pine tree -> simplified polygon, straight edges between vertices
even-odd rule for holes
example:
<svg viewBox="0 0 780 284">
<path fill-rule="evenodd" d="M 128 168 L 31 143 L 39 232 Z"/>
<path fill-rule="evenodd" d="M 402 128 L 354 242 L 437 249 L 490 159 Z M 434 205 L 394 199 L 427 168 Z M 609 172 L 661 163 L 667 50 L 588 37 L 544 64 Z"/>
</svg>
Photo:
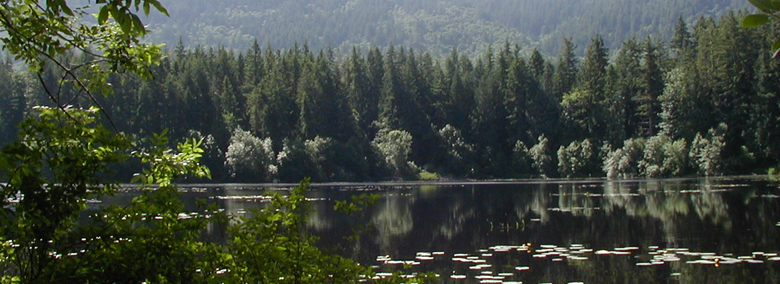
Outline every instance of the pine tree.
<svg viewBox="0 0 780 284">
<path fill-rule="evenodd" d="M 258 85 L 261 81 L 264 74 L 264 64 L 262 51 L 258 44 L 258 41 L 255 39 L 252 45 L 246 53 L 245 65 L 246 69 L 244 73 L 245 75 L 243 79 L 244 84 L 243 85 L 244 90 L 250 90 Z"/>
<path fill-rule="evenodd" d="M 613 144 L 617 144 L 628 138 L 632 137 L 639 133 L 639 118 L 638 101 L 639 95 L 642 91 L 642 86 L 640 81 L 641 75 L 641 57 L 642 53 L 641 48 L 634 38 L 632 38 L 624 42 L 615 59 L 614 70 L 613 88 L 609 113 L 619 124 L 609 141 Z"/>
<path fill-rule="evenodd" d="M 607 69 L 609 65 L 607 61 L 607 50 L 604 46 L 604 40 L 599 37 L 595 37 L 588 46 L 585 52 L 585 59 L 582 64 L 579 74 L 578 87 L 570 93 L 577 93 L 577 95 L 571 94 L 565 94 L 562 105 L 569 105 L 567 113 L 574 116 L 569 118 L 577 121 L 578 127 L 582 131 L 578 137 L 572 137 L 576 140 L 583 139 L 589 137 L 600 140 L 604 139 L 608 112 L 605 97 L 605 93 L 607 81 Z M 568 97 L 571 101 L 567 100 Z"/>
<path fill-rule="evenodd" d="M 660 64 L 660 46 L 649 38 L 645 41 L 644 46 L 640 82 L 642 90 L 637 99 L 638 103 L 638 109 L 640 118 L 639 125 L 641 135 L 646 137 L 653 136 L 657 133 L 660 120 L 658 116 L 661 110 L 658 98 L 663 92 L 663 72 Z"/>
<path fill-rule="evenodd" d="M 493 62 L 480 68 L 478 63 L 477 70 L 484 68 L 488 72 L 481 80 L 475 93 L 475 106 L 472 116 L 472 127 L 478 147 L 479 162 L 478 173 L 487 176 L 502 175 L 507 170 L 513 144 L 509 142 L 509 136 L 506 128 L 508 115 L 505 100 L 507 76 L 507 69 L 498 68 L 501 64 L 508 64 L 508 54 L 502 52 L 494 62 L 492 53 L 486 53 L 484 62 Z"/>
<path fill-rule="evenodd" d="M 578 66 L 578 61 L 574 51 L 576 47 L 570 38 L 564 38 L 563 47 L 558 57 L 558 63 L 553 79 L 553 92 L 554 96 L 560 99 L 565 94 L 571 91 L 575 85 L 577 80 Z"/>
<path fill-rule="evenodd" d="M 360 55 L 360 51 L 354 46 L 352 52 L 346 63 L 345 63 L 343 76 L 345 92 L 350 106 L 355 112 L 358 125 L 361 133 L 370 133 L 370 127 L 377 117 L 377 111 L 378 103 L 376 94 L 372 93 L 372 88 L 366 60 Z"/>
<path fill-rule="evenodd" d="M 687 23 L 683 19 L 680 15 L 674 29 L 674 33 L 672 38 L 669 43 L 671 48 L 676 54 L 677 57 L 680 57 L 684 53 L 689 51 L 693 45 L 692 40 L 692 36 L 688 29 Z"/>
</svg>

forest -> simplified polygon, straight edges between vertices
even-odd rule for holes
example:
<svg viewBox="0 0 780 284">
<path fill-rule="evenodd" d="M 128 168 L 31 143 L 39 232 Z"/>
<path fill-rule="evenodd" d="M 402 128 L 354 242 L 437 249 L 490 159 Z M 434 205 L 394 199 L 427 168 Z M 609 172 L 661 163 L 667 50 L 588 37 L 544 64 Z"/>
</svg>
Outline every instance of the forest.
<svg viewBox="0 0 780 284">
<path fill-rule="evenodd" d="M 228 0 L 217 3 L 205 0 L 170 0 L 165 2 L 171 17 L 153 14 L 147 22 L 153 32 L 147 37 L 151 41 L 174 46 L 180 38 L 186 46 L 225 47 L 229 49 L 247 50 L 257 38 L 261 44 L 269 43 L 276 48 L 290 49 L 295 42 L 306 43 L 314 50 L 332 48 L 348 53 L 353 45 L 368 49 L 375 45 L 385 49 L 391 44 L 428 52 L 435 56 L 446 56 L 454 46 L 461 52 L 470 55 L 485 53 L 488 45 L 500 45 L 507 40 L 524 48 L 537 47 L 542 54 L 547 56 L 557 54 L 561 47 L 561 38 L 570 36 L 575 44 L 584 47 L 595 34 L 601 35 L 607 47 L 616 51 L 624 40 L 634 35 L 640 38 L 650 35 L 670 36 L 678 16 L 690 23 L 703 16 L 723 16 L 729 11 L 749 8 L 748 0 L 527 0 L 522 1 L 492 0 L 477 1 L 469 0 L 418 1 L 410 0 L 272 0 L 262 1 Z"/>
<path fill-rule="evenodd" d="M 139 138 L 168 129 L 171 142 L 193 137 L 204 140 L 204 164 L 210 168 L 214 182 L 296 182 L 308 176 L 313 182 L 390 180 L 432 178 L 456 179 L 609 177 L 615 178 L 764 173 L 780 161 L 780 122 L 780 63 L 768 50 L 778 33 L 776 26 L 748 29 L 740 27 L 741 15 L 735 12 L 717 18 L 703 17 L 689 23 L 680 17 L 675 23 L 673 36 L 664 40 L 653 37 L 625 39 L 617 50 L 609 50 L 602 37 L 594 36 L 588 45 L 580 48 L 569 38 L 562 38 L 560 54 L 552 58 L 535 50 L 526 53 L 520 44 L 508 42 L 490 47 L 480 56 L 470 56 L 454 48 L 446 57 L 404 46 L 362 48 L 357 46 L 344 56 L 328 48 L 313 50 L 305 43 L 281 50 L 256 42 L 243 52 L 223 47 L 186 47 L 181 43 L 168 49 L 160 65 L 152 67 L 153 81 L 135 75 L 113 74 L 108 78 L 115 94 L 98 98 L 109 126 Z M 40 79 L 17 69 L 9 58 L 0 67 L 0 108 L 0 141 L 6 143 L 16 136 L 16 126 L 37 105 L 51 105 L 51 100 L 41 89 L 45 86 L 57 90 L 58 101 L 76 106 L 90 105 L 74 86 L 58 84 L 64 75 L 56 68 L 45 69 Z M 62 61 L 81 62 L 85 54 L 71 54 Z"/>
</svg>

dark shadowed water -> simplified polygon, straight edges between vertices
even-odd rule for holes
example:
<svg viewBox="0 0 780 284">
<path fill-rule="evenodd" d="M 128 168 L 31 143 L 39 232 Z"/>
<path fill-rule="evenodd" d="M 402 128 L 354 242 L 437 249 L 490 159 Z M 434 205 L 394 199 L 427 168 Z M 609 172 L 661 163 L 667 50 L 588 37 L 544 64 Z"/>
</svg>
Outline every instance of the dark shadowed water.
<svg viewBox="0 0 780 284">
<path fill-rule="evenodd" d="M 780 190 L 777 183 L 762 177 L 737 178 L 613 181 L 488 183 L 390 184 L 345 185 L 313 187 L 309 195 L 314 210 L 309 219 L 309 230 L 320 238 L 319 246 L 343 254 L 379 271 L 403 269 L 408 272 L 435 271 L 445 283 L 780 283 Z M 190 188 L 183 197 L 191 203 L 197 198 L 206 198 L 233 213 L 240 214 L 262 205 L 263 189 L 235 185 L 219 188 Z M 363 193 L 374 193 L 382 195 L 376 205 L 352 216 L 333 211 L 335 200 L 345 200 Z"/>
</svg>

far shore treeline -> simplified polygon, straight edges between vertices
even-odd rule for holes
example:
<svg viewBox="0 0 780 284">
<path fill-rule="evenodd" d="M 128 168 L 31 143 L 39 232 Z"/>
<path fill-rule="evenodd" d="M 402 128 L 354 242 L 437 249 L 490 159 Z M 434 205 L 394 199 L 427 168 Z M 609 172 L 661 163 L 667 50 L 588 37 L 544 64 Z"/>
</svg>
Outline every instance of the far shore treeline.
<svg viewBox="0 0 780 284">
<path fill-rule="evenodd" d="M 116 129 L 141 138 L 168 128 L 172 142 L 192 137 L 204 139 L 204 163 L 212 170 L 214 182 L 294 182 L 310 176 L 313 181 L 364 181 L 434 177 L 455 178 L 608 177 L 612 178 L 763 173 L 780 162 L 780 59 L 773 59 L 768 48 L 780 32 L 776 25 L 753 29 L 740 28 L 741 15 L 729 14 L 717 19 L 703 18 L 693 23 L 678 21 L 673 38 L 635 38 L 626 40 L 618 50 L 608 50 L 597 34 L 588 46 L 578 47 L 565 38 L 559 55 L 550 59 L 537 51 L 527 54 L 510 41 L 476 57 L 454 51 L 442 58 L 401 46 L 365 50 L 356 48 L 346 55 L 329 50 L 311 50 L 304 44 L 282 51 L 256 44 L 245 51 L 179 46 L 172 47 L 160 65 L 153 67 L 154 80 L 144 80 L 132 75 L 114 75 L 110 78 L 115 94 L 98 99 Z M 12 60 L 6 59 L 0 66 L 0 143 L 6 143 L 16 136 L 16 124 L 32 112 L 32 106 L 52 104 L 36 77 L 14 68 Z M 65 84 L 59 92 L 59 101 L 77 105 L 90 105 Z M 52 68 L 43 71 L 43 84 L 56 89 L 64 74 Z M 584 48 L 584 58 L 576 57 L 577 48 Z"/>
</svg>

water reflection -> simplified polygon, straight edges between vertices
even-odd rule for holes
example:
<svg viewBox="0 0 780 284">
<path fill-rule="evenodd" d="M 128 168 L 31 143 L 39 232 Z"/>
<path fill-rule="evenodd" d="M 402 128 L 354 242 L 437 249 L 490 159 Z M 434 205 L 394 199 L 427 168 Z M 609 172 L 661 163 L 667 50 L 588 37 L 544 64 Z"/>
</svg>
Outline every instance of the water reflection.
<svg viewBox="0 0 780 284">
<path fill-rule="evenodd" d="M 780 264 L 780 196 L 777 185 L 761 177 L 731 179 L 692 179 L 629 181 L 598 181 L 543 183 L 520 183 L 446 184 L 419 186 L 386 186 L 382 185 L 316 188 L 309 193 L 313 210 L 308 220 L 309 230 L 320 237 L 319 246 L 340 253 L 380 270 L 399 268 L 402 263 L 417 264 L 411 271 L 435 271 L 441 275 L 443 283 L 577 283 L 748 283 L 777 281 Z M 263 205 L 264 189 L 246 188 L 224 188 L 208 192 L 187 192 L 184 198 L 192 205 L 197 198 L 205 198 L 234 214 L 244 214 Z M 368 192 L 382 195 L 376 205 L 348 216 L 333 210 L 334 202 Z M 210 235 L 219 238 L 220 228 L 212 228 Z"/>
<path fill-rule="evenodd" d="M 778 188 L 761 179 L 744 180 L 702 179 L 698 180 L 657 180 L 649 181 L 471 185 L 443 185 L 423 189 L 411 188 L 391 188 L 377 192 L 383 195 L 376 207 L 367 211 L 368 219 L 318 217 L 330 226 L 312 224 L 311 228 L 323 237 L 321 244 L 326 247 L 340 244 L 344 247 L 361 248 L 349 254 L 365 263 L 391 267 L 384 262 L 377 263 L 376 257 L 389 255 L 394 260 L 414 260 L 418 252 L 446 252 L 432 261 L 422 261 L 417 269 L 438 271 L 448 283 L 478 283 L 482 281 L 510 281 L 567 283 L 581 281 L 588 283 L 729 283 L 735 279 L 772 280 L 779 259 L 770 259 L 780 248 L 776 223 L 780 220 L 778 198 L 766 198 Z M 369 237 L 356 240 L 346 246 L 338 239 L 355 224 L 369 221 L 375 226 Z M 476 269 L 473 263 L 464 265 L 455 255 L 462 253 L 485 260 L 491 267 Z M 497 253 L 484 252 L 495 245 L 522 246 L 527 244 L 529 250 Z M 571 253 L 575 244 L 592 251 L 578 254 Z M 747 261 L 753 252 L 765 252 L 769 254 Z M 669 249 L 687 250 L 692 255 L 669 253 Z M 329 207 L 331 200 L 322 202 L 321 208 Z M 518 271 L 517 267 L 528 267 L 527 271 Z"/>
</svg>

